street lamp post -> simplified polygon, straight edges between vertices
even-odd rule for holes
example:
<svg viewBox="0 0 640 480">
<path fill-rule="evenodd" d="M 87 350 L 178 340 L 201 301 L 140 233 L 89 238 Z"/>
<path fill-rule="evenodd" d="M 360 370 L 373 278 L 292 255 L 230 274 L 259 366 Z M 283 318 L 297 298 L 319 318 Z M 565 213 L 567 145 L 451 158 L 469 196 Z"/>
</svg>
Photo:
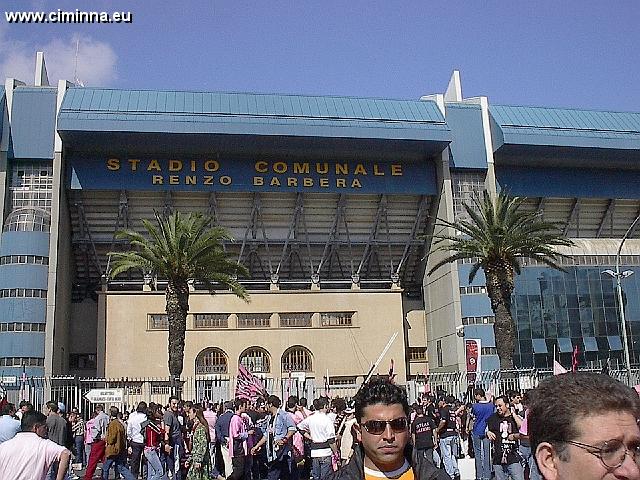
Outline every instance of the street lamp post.
<svg viewBox="0 0 640 480">
<path fill-rule="evenodd" d="M 632 270 L 620 271 L 620 261 L 621 251 L 624 243 L 633 231 L 636 225 L 640 219 L 640 215 L 638 215 L 626 232 L 622 239 L 617 251 L 615 265 L 615 271 L 608 269 L 603 272 L 615 278 L 621 326 L 625 367 L 627 374 L 628 385 L 631 386 L 631 367 L 627 329 L 627 325 L 624 306 L 621 280 L 628 277 L 634 273 Z"/>
</svg>

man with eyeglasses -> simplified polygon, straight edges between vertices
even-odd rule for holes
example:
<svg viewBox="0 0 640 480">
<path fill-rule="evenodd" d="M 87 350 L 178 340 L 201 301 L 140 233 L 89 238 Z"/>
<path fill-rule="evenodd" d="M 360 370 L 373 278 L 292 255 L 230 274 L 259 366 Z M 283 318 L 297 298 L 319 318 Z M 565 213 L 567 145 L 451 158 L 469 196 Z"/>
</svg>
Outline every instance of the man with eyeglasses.
<svg viewBox="0 0 640 480">
<path fill-rule="evenodd" d="M 386 378 L 373 379 L 362 387 L 355 397 L 355 414 L 357 422 L 355 428 L 359 447 L 355 448 L 349 463 L 331 476 L 330 480 L 451 480 L 447 473 L 437 468 L 423 456 L 413 454 L 409 442 L 410 437 L 408 420 L 409 408 L 406 395 L 403 389 L 392 383 Z"/>
<path fill-rule="evenodd" d="M 586 372 L 576 372 L 555 376 L 544 380 L 531 394 L 531 404 L 528 419 L 528 433 L 541 475 L 545 480 L 612 480 L 616 479 L 640 480 L 640 430 L 637 423 L 640 416 L 640 400 L 634 390 L 606 375 Z"/>
</svg>

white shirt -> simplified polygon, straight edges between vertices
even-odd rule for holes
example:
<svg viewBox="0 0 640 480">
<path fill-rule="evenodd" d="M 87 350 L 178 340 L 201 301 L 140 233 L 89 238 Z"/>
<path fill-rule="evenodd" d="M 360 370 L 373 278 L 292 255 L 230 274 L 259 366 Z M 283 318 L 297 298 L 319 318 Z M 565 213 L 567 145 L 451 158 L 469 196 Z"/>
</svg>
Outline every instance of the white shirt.
<svg viewBox="0 0 640 480">
<path fill-rule="evenodd" d="M 144 438 L 141 432 L 141 423 L 147 420 L 146 414 L 137 412 L 133 412 L 128 419 L 126 432 L 127 438 L 133 442 L 141 444 L 144 443 Z"/>
<path fill-rule="evenodd" d="M 317 410 L 316 412 L 303 420 L 296 425 L 298 429 L 308 431 L 314 443 L 320 443 L 328 441 L 330 439 L 335 439 L 336 435 L 333 422 L 327 414 Z M 311 449 L 311 457 L 313 458 L 330 456 L 332 452 L 331 448 Z"/>
<path fill-rule="evenodd" d="M 62 453 L 69 450 L 50 440 L 39 437 L 35 432 L 19 432 L 14 438 L 0 444 L 0 478 L 15 480 L 45 480 L 49 469 L 53 462 L 60 459 Z"/>
</svg>

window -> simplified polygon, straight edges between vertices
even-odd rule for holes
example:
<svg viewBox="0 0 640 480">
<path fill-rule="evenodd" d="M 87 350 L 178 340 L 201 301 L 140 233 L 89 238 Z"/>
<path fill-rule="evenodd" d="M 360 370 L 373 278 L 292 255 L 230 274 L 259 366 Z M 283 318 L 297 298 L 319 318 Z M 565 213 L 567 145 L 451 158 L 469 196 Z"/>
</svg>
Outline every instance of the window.
<svg viewBox="0 0 640 480">
<path fill-rule="evenodd" d="M 468 220 L 469 217 L 463 205 L 465 203 L 477 210 L 473 202 L 474 195 L 479 195 L 480 198 L 485 189 L 485 173 L 480 171 L 467 171 L 463 172 L 455 171 L 451 173 L 452 183 L 452 192 L 454 208 L 454 215 L 457 220 Z"/>
<path fill-rule="evenodd" d="M 329 382 L 329 386 L 350 387 L 356 387 L 356 378 L 358 377 L 352 376 L 343 376 L 331 377 L 330 375 Z"/>
<path fill-rule="evenodd" d="M 270 373 L 270 357 L 267 351 L 260 347 L 250 347 L 240 354 L 240 364 L 252 373 Z"/>
<path fill-rule="evenodd" d="M 437 355 L 437 359 L 438 367 L 443 367 L 443 359 L 442 342 L 441 340 L 437 340 L 436 345 Z"/>
<path fill-rule="evenodd" d="M 216 347 L 210 347 L 200 352 L 196 358 L 195 365 L 196 374 L 226 374 L 228 371 L 228 366 L 227 357 L 224 351 Z"/>
<path fill-rule="evenodd" d="M 27 366 L 25 367 L 34 366 L 39 367 L 44 365 L 44 358 L 28 357 L 0 357 L 0 366 L 7 367 L 12 367 Z"/>
<path fill-rule="evenodd" d="M 289 372 L 313 372 L 313 365 L 311 352 L 307 348 L 300 346 L 294 346 L 285 351 L 282 357 L 282 372 L 288 373 Z"/>
<path fill-rule="evenodd" d="M 92 370 L 97 368 L 96 354 L 70 354 L 69 361 L 69 367 L 82 370 L 83 369 Z"/>
<path fill-rule="evenodd" d="M 166 396 L 170 395 L 171 391 L 171 386 L 169 382 L 152 382 L 151 385 L 151 394 L 154 395 L 161 395 Z"/>
<path fill-rule="evenodd" d="M 467 294 L 485 294 L 487 293 L 486 288 L 486 286 L 462 286 L 458 289 L 460 290 L 460 294 L 464 295 Z"/>
<path fill-rule="evenodd" d="M 38 208 L 19 208 L 12 211 L 7 218 L 4 225 L 4 231 L 17 231 L 40 232 L 48 232 L 50 229 L 50 214 L 45 210 Z"/>
<path fill-rule="evenodd" d="M 168 330 L 168 314 L 148 314 L 148 330 Z"/>
<path fill-rule="evenodd" d="M 0 289 L 0 298 L 13 298 L 17 297 L 22 298 L 26 297 L 41 298 L 47 298 L 47 290 L 41 289 L 20 289 L 15 288 L 11 289 Z"/>
<path fill-rule="evenodd" d="M 427 360 L 427 352 L 426 347 L 409 347 L 408 351 L 409 357 L 409 361 L 418 362 L 423 362 Z"/>
<path fill-rule="evenodd" d="M 497 348 L 495 347 L 482 347 L 481 350 L 481 355 L 497 355 Z"/>
<path fill-rule="evenodd" d="M 270 328 L 270 321 L 271 313 L 252 313 L 250 314 L 238 314 L 238 328 Z"/>
<path fill-rule="evenodd" d="M 0 323 L 0 332 L 13 332 L 15 331 L 20 332 L 45 332 L 45 323 L 15 322 L 11 322 L 9 323 Z"/>
<path fill-rule="evenodd" d="M 194 314 L 194 329 L 223 329 L 228 328 L 228 319 L 229 315 L 225 313 L 202 313 L 198 314 Z"/>
<path fill-rule="evenodd" d="M 352 326 L 352 318 L 355 312 L 330 312 L 328 313 L 321 313 L 321 327 L 336 326 Z"/>
<path fill-rule="evenodd" d="M 279 315 L 280 319 L 280 327 L 312 327 L 312 313 L 282 313 Z"/>
<path fill-rule="evenodd" d="M 477 316 L 472 317 L 462 317 L 462 324 L 465 325 L 488 324 L 492 324 L 495 320 L 494 316 Z"/>
<path fill-rule="evenodd" d="M 19 264 L 28 264 L 49 265 L 49 259 L 48 257 L 33 255 L 8 255 L 0 257 L 0 265 Z"/>
</svg>

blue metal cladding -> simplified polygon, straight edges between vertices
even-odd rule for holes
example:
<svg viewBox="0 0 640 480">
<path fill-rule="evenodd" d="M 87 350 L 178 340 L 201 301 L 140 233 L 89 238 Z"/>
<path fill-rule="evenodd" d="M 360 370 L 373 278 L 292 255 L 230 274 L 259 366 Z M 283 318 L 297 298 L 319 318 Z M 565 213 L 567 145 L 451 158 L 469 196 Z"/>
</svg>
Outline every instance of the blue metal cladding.
<svg viewBox="0 0 640 480">
<path fill-rule="evenodd" d="M 465 325 L 464 330 L 465 338 L 472 339 L 481 339 L 481 347 L 495 347 L 495 341 L 493 329 L 493 325 L 487 324 L 483 324 L 481 325 Z"/>
<path fill-rule="evenodd" d="M 452 168 L 462 168 L 487 169 L 487 157 L 483 131 L 482 116 L 482 111 L 480 105 L 468 104 L 448 104 L 446 107 L 446 121 L 451 130 L 452 140 L 450 147 Z"/>
<path fill-rule="evenodd" d="M 117 156 L 93 157 L 78 156 L 67 159 L 68 168 L 67 187 L 74 189 L 93 189 L 116 190 L 128 189 L 145 190 L 204 191 L 269 191 L 276 192 L 291 191 L 300 192 L 389 193 L 434 195 L 438 192 L 434 162 L 351 161 L 330 160 L 306 161 L 239 159 L 173 158 L 141 157 L 131 158 Z"/>
<path fill-rule="evenodd" d="M 189 133 L 220 134 L 283 135 L 321 137 L 399 139 L 449 141 L 450 137 L 444 118 L 435 103 L 422 101 L 264 94 L 166 91 L 114 90 L 94 88 L 71 88 L 66 92 L 59 115 L 58 127 L 61 134 L 68 131 L 88 132 L 93 131 Z"/>
<path fill-rule="evenodd" d="M 537 107 L 509 106 L 494 105 L 490 107 L 490 112 L 501 131 L 503 144 L 567 147 L 578 147 L 612 149 L 640 149 L 640 113 L 595 111 Z M 494 144 L 494 148 L 499 148 L 502 144 Z"/>
<path fill-rule="evenodd" d="M 21 322 L 32 322 L 36 323 L 43 322 L 46 317 L 46 299 L 42 298 L 0 298 L 0 323 Z"/>
<path fill-rule="evenodd" d="M 11 125 L 11 135 L 13 158 L 21 159 L 53 159 L 54 149 L 57 90 L 53 88 L 33 87 L 17 87 L 13 93 Z"/>
<path fill-rule="evenodd" d="M 516 196 L 570 198 L 613 198 L 640 199 L 640 171 L 604 169 L 533 167 L 498 165 L 496 168 L 496 178 L 501 188 Z"/>
<path fill-rule="evenodd" d="M 36 255 L 48 257 L 49 253 L 49 240 L 50 234 L 47 232 L 2 232 L 0 239 L 0 256 L 15 255 Z"/>
<path fill-rule="evenodd" d="M 47 290 L 48 274 L 48 265 L 35 265 L 13 264 L 11 265 L 0 265 L 0 289 L 23 288 Z"/>
<path fill-rule="evenodd" d="M 462 318 L 463 317 L 493 316 L 494 315 L 492 310 L 489 297 L 485 294 L 468 294 L 466 295 L 460 295 L 461 309 Z"/>
<path fill-rule="evenodd" d="M 44 358 L 44 332 L 0 332 L 0 356 L 5 357 L 31 357 Z"/>
</svg>

